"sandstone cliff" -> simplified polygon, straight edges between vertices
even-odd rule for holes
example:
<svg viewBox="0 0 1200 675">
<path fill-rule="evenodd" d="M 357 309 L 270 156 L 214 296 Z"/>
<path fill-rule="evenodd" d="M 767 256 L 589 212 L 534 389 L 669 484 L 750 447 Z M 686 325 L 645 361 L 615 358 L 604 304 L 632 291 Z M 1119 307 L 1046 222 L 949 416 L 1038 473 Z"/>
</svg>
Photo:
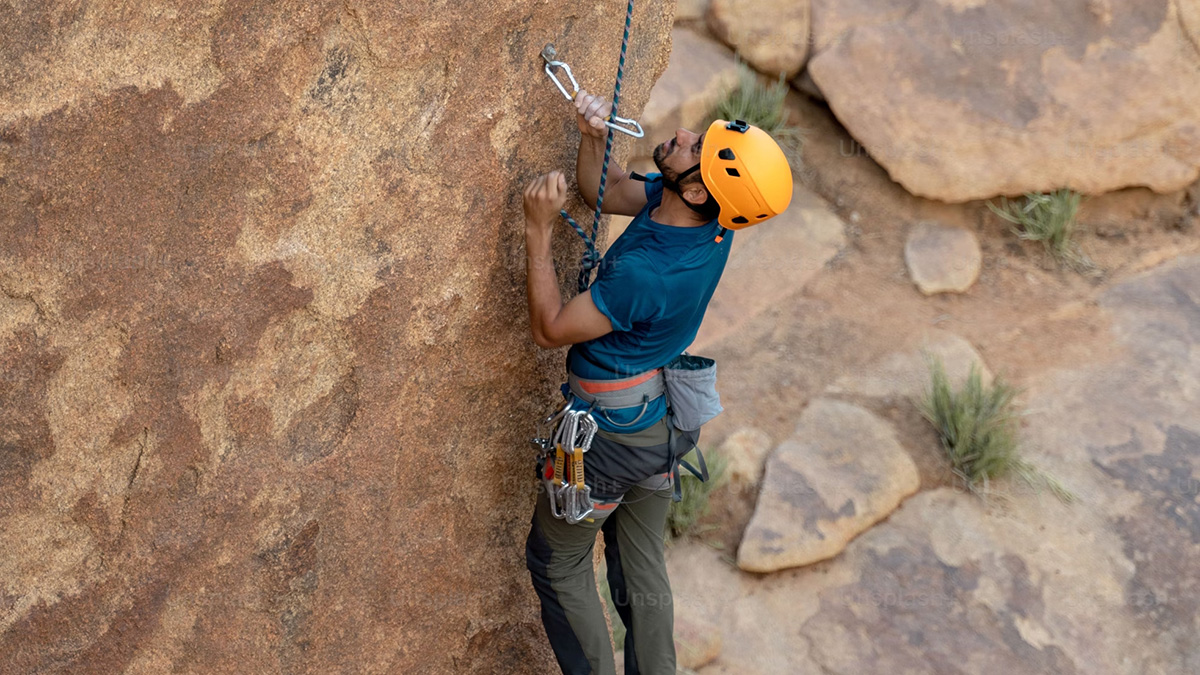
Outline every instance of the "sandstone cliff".
<svg viewBox="0 0 1200 675">
<path fill-rule="evenodd" d="M 59 0 L 0 4 L 0 657 L 6 672 L 155 673 L 167 672 L 332 673 L 544 672 L 551 662 L 522 557 L 533 494 L 527 438 L 561 374 L 561 354 L 539 352 L 528 338 L 519 188 L 539 172 L 574 168 L 574 124 L 566 104 L 540 71 L 539 49 L 553 40 L 586 87 L 611 92 L 625 3 L 534 2 L 225 1 L 110 4 Z M 636 12 L 622 112 L 638 112 L 665 64 L 672 3 L 644 3 Z M 573 277 L 580 244 L 565 227 L 556 246 L 565 281 Z"/>
</svg>

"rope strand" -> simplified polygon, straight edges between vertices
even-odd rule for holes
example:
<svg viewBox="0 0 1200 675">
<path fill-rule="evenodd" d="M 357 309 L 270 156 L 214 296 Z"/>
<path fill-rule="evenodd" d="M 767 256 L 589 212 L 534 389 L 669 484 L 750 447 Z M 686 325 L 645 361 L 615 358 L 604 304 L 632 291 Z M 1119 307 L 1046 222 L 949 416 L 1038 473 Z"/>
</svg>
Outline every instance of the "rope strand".
<svg viewBox="0 0 1200 675">
<path fill-rule="evenodd" d="M 584 240 L 585 250 L 581 260 L 578 284 L 579 294 L 587 291 L 591 282 L 591 271 L 599 265 L 601 257 L 595 246 L 602 214 L 602 207 L 606 186 L 606 180 L 614 142 L 614 129 L 610 126 L 608 130 L 592 228 L 590 236 L 564 209 L 560 212 L 567 222 Z M 617 116 L 634 5 L 634 0 L 628 2 L 610 117 L 611 120 Z"/>
</svg>

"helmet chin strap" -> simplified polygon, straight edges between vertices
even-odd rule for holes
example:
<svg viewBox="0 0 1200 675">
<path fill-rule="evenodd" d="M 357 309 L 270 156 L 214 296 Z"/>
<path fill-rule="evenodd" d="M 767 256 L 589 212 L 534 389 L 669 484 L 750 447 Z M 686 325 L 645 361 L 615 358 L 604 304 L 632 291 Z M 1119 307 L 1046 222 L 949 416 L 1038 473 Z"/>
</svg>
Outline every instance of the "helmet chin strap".
<svg viewBox="0 0 1200 675">
<path fill-rule="evenodd" d="M 705 214 L 705 209 L 716 202 L 714 197 L 708 189 L 706 185 L 707 199 L 704 204 L 694 204 L 683 197 L 680 185 L 683 179 L 700 169 L 701 163 L 697 164 L 682 172 L 673 180 L 669 180 L 664 176 L 663 185 L 667 188 L 678 194 L 685 205 L 690 209 L 703 217 Z"/>
</svg>

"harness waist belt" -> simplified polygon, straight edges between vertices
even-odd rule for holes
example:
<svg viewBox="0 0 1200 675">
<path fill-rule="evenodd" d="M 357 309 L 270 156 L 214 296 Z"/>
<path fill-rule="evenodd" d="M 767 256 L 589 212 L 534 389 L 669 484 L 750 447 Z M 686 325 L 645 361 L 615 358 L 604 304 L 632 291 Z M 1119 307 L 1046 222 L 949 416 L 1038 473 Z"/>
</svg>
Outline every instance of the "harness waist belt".
<svg viewBox="0 0 1200 675">
<path fill-rule="evenodd" d="M 631 377 L 615 380 L 585 380 L 578 377 L 573 373 L 568 373 L 568 384 L 573 394 L 580 399 L 589 403 L 593 403 L 605 409 L 614 409 L 640 406 L 659 397 L 666 392 L 665 380 L 661 368 Z"/>
</svg>

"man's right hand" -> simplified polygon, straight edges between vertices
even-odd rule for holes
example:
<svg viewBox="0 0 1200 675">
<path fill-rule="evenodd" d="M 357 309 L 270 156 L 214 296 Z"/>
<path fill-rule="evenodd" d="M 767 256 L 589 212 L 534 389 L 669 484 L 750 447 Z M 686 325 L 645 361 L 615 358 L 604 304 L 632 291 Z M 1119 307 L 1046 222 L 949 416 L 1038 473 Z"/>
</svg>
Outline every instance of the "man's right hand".
<svg viewBox="0 0 1200 675">
<path fill-rule="evenodd" d="M 578 112 L 577 121 L 580 130 L 583 135 L 598 138 L 604 138 L 607 134 L 607 128 L 604 121 L 611 114 L 611 103 L 606 99 L 590 94 L 585 90 L 581 89 L 576 96 L 574 103 Z"/>
</svg>

